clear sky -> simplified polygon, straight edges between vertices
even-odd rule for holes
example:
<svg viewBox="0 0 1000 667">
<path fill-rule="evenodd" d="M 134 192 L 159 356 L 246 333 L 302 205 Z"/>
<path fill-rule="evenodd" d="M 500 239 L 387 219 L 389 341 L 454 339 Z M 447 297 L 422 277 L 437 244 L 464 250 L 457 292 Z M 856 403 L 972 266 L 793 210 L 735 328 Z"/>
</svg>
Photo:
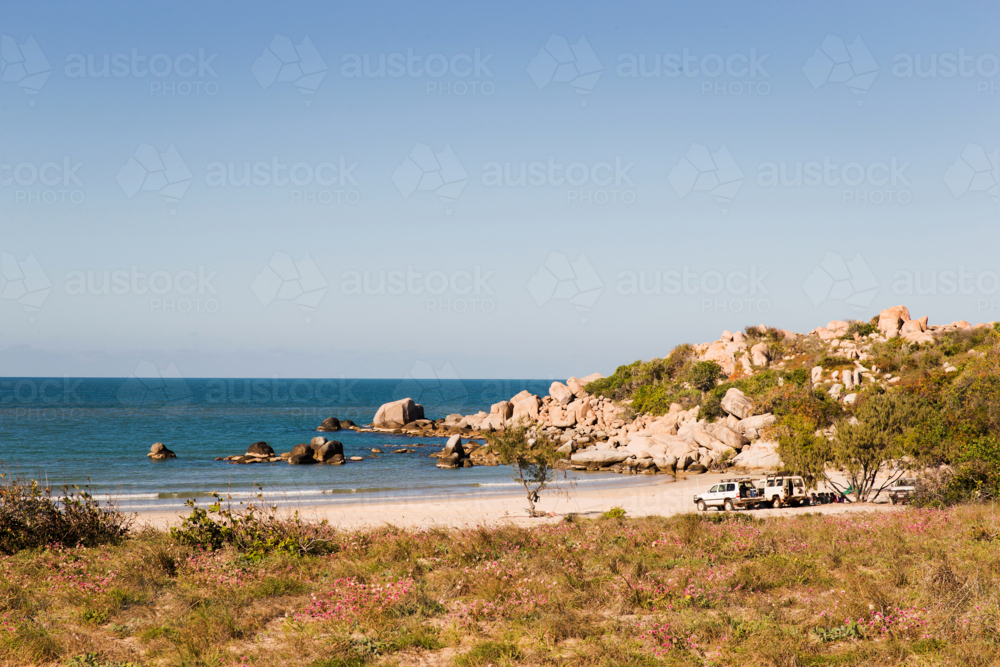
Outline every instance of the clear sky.
<svg viewBox="0 0 1000 667">
<path fill-rule="evenodd" d="M 6 2 L 0 8 L 3 72 L 0 88 L 0 254 L 0 376 L 127 376 L 150 368 L 187 377 L 556 377 L 613 371 L 620 363 L 666 355 L 676 343 L 714 340 L 722 330 L 760 323 L 804 331 L 833 319 L 865 318 L 900 302 L 934 322 L 1000 320 L 997 165 L 1000 100 L 1000 6 L 994 3 L 555 2 L 543 3 L 106 3 L 102 9 L 76 2 Z"/>
</svg>

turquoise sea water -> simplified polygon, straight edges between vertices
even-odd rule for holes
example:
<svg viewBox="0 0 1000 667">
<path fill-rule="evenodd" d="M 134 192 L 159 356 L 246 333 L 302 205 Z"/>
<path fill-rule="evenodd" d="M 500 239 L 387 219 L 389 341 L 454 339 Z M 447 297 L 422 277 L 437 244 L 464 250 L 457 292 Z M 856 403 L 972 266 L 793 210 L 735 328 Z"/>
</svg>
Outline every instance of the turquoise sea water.
<svg viewBox="0 0 1000 667">
<path fill-rule="evenodd" d="M 214 461 L 214 457 L 245 453 L 247 445 L 262 439 L 280 453 L 319 434 L 314 430 L 327 416 L 350 419 L 360 425 L 369 423 L 380 404 L 407 396 L 424 405 L 427 418 L 440 418 L 452 413 L 471 414 L 524 389 L 546 395 L 550 380 L 442 380 L 306 379 L 0 378 L 0 459 L 10 470 L 54 484 L 89 485 L 96 497 L 114 496 L 125 509 L 180 509 L 188 497 L 204 497 L 215 491 L 246 497 L 258 483 L 271 498 L 307 504 L 378 499 L 487 494 L 514 490 L 509 469 L 502 466 L 440 471 L 429 456 L 445 439 L 348 431 L 321 434 L 343 442 L 346 456 L 369 456 L 373 447 L 384 449 L 384 455 L 341 466 L 291 466 L 286 463 L 235 465 Z M 152 462 L 145 456 L 153 442 L 161 442 L 177 453 L 178 459 Z M 617 474 L 578 475 L 579 484 L 625 483 Z M 411 454 L 390 454 L 391 449 L 414 444 L 426 444 Z"/>
</svg>

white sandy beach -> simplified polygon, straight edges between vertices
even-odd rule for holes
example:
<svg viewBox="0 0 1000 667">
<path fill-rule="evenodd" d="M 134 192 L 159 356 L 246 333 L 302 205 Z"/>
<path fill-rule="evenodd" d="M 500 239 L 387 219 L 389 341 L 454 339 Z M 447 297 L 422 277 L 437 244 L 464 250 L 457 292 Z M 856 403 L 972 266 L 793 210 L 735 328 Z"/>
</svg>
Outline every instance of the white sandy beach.
<svg viewBox="0 0 1000 667">
<path fill-rule="evenodd" d="M 617 487 L 594 489 L 564 483 L 543 493 L 537 507 L 550 515 L 542 518 L 527 517 L 527 502 L 523 492 L 485 496 L 464 495 L 448 498 L 398 500 L 374 497 L 357 501 L 283 507 L 288 511 L 296 510 L 309 519 L 325 519 L 335 526 L 350 529 L 388 525 L 413 528 L 462 527 L 513 522 L 522 525 L 559 521 L 569 514 L 594 517 L 614 507 L 621 507 L 631 516 L 661 515 L 666 516 L 696 511 L 692 497 L 722 479 L 732 477 L 733 473 L 716 473 L 674 478 L 666 475 L 648 476 L 648 483 L 639 482 Z M 857 504 L 829 504 L 810 507 L 750 510 L 759 516 L 777 516 L 809 512 L 832 513 L 897 509 L 886 502 Z M 164 528 L 178 524 L 188 511 L 154 512 L 139 513 L 138 524 Z"/>
</svg>

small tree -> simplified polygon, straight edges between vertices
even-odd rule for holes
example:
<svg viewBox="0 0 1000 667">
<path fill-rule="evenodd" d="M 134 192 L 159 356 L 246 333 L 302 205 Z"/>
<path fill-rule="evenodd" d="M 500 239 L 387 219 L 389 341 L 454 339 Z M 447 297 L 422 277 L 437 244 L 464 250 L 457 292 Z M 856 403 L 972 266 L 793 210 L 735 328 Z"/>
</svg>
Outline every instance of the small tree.
<svg viewBox="0 0 1000 667">
<path fill-rule="evenodd" d="M 844 469 L 857 500 L 865 502 L 874 491 L 873 501 L 907 471 L 901 460 L 912 453 L 910 445 L 914 440 L 913 433 L 928 421 L 927 408 L 915 397 L 900 391 L 891 391 L 883 393 L 868 393 L 854 414 L 856 421 L 842 420 L 837 426 L 837 432 L 831 444 L 833 462 Z M 888 475 L 880 485 L 876 477 L 884 473 Z"/>
<path fill-rule="evenodd" d="M 530 516 L 540 516 L 535 507 L 541 492 L 554 480 L 556 473 L 555 463 L 564 457 L 562 453 L 556 451 L 556 444 L 544 436 L 529 440 L 526 428 L 520 425 L 490 435 L 489 439 L 491 446 L 501 463 L 512 466 L 515 472 L 512 478 L 523 486 L 527 495 Z"/>
</svg>

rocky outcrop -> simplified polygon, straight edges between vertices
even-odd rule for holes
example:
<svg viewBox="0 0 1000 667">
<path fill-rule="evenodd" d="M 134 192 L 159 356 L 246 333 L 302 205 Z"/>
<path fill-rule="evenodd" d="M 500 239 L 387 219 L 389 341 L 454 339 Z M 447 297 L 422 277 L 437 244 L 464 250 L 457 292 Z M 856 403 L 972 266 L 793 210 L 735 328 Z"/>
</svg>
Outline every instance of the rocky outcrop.
<svg viewBox="0 0 1000 667">
<path fill-rule="evenodd" d="M 728 390 L 721 402 L 722 408 L 729 414 L 734 416 L 738 419 L 745 419 L 753 414 L 754 407 L 752 401 L 746 397 L 744 393 L 737 388 L 733 387 Z"/>
<path fill-rule="evenodd" d="M 333 432 L 341 430 L 341 424 L 339 419 L 335 417 L 329 417 L 323 421 L 319 427 L 315 430 L 323 432 Z"/>
<path fill-rule="evenodd" d="M 554 401 L 560 405 L 566 405 L 572 401 L 574 397 L 574 394 L 569 387 L 561 382 L 556 381 L 550 384 L 549 395 L 552 399 Z"/>
<path fill-rule="evenodd" d="M 176 458 L 176 454 L 165 446 L 162 442 L 157 442 L 152 445 L 149 452 L 146 456 L 153 460 L 163 460 Z"/>
<path fill-rule="evenodd" d="M 911 319 L 908 309 L 904 306 L 900 305 L 883 310 L 879 315 L 877 327 L 882 334 L 887 338 L 892 338 L 898 335 L 902 327 Z"/>
<path fill-rule="evenodd" d="M 384 404 L 378 409 L 373 420 L 373 425 L 391 428 L 395 425 L 401 426 L 424 419 L 424 407 L 416 403 L 409 397 Z"/>
<path fill-rule="evenodd" d="M 247 449 L 246 456 L 250 456 L 262 458 L 269 458 L 275 455 L 273 448 L 263 441 L 259 441 L 250 445 Z"/>
<path fill-rule="evenodd" d="M 438 455 L 437 467 L 445 469 L 454 469 L 464 467 L 470 467 L 473 465 L 464 448 L 460 436 L 457 435 L 450 437 L 442 452 Z"/>
<path fill-rule="evenodd" d="M 778 446 L 776 442 L 762 440 L 755 443 L 733 458 L 732 463 L 734 466 L 748 469 L 775 469 L 781 466 L 781 461 L 777 451 Z"/>
</svg>

